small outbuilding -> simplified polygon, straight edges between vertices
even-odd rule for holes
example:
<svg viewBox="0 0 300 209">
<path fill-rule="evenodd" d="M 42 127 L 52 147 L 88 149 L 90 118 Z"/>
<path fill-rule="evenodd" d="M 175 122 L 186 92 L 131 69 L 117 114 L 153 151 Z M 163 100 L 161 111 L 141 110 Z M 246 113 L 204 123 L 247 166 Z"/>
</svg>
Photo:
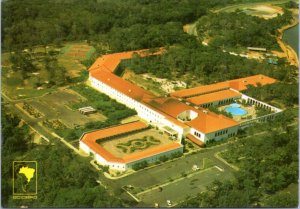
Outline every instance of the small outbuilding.
<svg viewBox="0 0 300 209">
<path fill-rule="evenodd" d="M 94 107 L 88 106 L 87 107 L 83 107 L 78 109 L 80 113 L 86 115 L 91 114 L 96 112 L 96 109 L 92 108 Z"/>
</svg>

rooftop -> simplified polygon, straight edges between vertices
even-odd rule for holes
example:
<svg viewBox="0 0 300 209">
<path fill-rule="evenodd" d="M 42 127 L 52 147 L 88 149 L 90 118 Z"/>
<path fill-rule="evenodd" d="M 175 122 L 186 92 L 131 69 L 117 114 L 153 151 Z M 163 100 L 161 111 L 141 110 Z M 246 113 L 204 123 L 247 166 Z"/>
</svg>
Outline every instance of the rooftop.
<svg viewBox="0 0 300 209">
<path fill-rule="evenodd" d="M 152 52 L 146 49 L 140 50 L 132 51 L 117 53 L 110 54 L 101 56 L 101 57 L 97 59 L 93 65 L 89 68 L 89 71 L 97 70 L 101 69 L 105 69 L 111 72 L 115 72 L 114 71 L 122 60 L 133 58 L 133 57 L 135 54 L 139 56 L 143 57 L 151 55 L 156 55 L 161 54 L 164 50 L 164 48 L 159 48 L 158 51 L 156 51 Z"/>
<path fill-rule="evenodd" d="M 239 93 L 235 91 L 228 89 L 227 90 L 223 90 L 216 92 L 206 94 L 189 98 L 188 97 L 187 101 L 192 103 L 196 105 L 200 105 L 217 101 L 219 101 L 232 98 L 235 97 L 241 96 L 241 93 Z"/>
<path fill-rule="evenodd" d="M 217 115 L 217 114 L 202 108 L 197 109 L 182 102 L 177 99 L 170 97 L 166 98 L 161 98 L 151 99 L 147 100 L 147 104 L 151 105 L 155 109 L 160 111 L 167 115 L 171 116 L 172 118 L 176 118 L 181 113 L 187 110 L 191 110 L 198 113 L 198 117 L 190 121 L 184 122 L 180 122 L 176 119 L 178 122 L 194 128 L 204 133 L 208 133 L 238 125 L 239 123 L 230 118 L 228 118 L 222 115 Z"/>
<path fill-rule="evenodd" d="M 82 136 L 81 141 L 87 145 L 92 150 L 96 153 L 100 155 L 106 160 L 111 162 L 115 162 L 126 163 L 145 158 L 150 156 L 182 147 L 181 144 L 175 142 L 168 144 L 147 149 L 143 151 L 122 157 L 117 157 L 97 143 L 98 140 L 103 140 L 107 138 L 124 134 L 143 129 L 148 127 L 148 125 L 139 121 L 135 121 L 137 122 L 133 122 L 102 129 L 86 133 Z"/>
<path fill-rule="evenodd" d="M 99 80 L 117 90 L 121 92 L 129 97 L 134 99 L 138 101 L 140 101 L 144 98 L 150 98 L 155 97 L 155 95 L 148 91 L 147 91 L 140 87 L 131 83 L 104 69 L 100 70 L 91 72 L 91 75 L 98 80 Z"/>
<path fill-rule="evenodd" d="M 247 86 L 250 85 L 257 86 L 258 84 L 263 85 L 271 84 L 276 82 L 276 79 L 271 78 L 267 76 L 259 74 L 260 75 L 256 75 L 237 79 L 226 81 L 208 85 L 201 86 L 193 88 L 187 89 L 182 90 L 171 93 L 171 97 L 172 96 L 180 98 L 186 98 L 201 95 L 218 91 L 225 90 L 231 88 L 240 91 L 247 89 Z"/>
<path fill-rule="evenodd" d="M 187 134 L 187 138 L 193 142 L 194 143 L 201 147 L 204 147 L 205 144 L 201 141 L 196 138 L 196 137 L 191 134 Z"/>
</svg>

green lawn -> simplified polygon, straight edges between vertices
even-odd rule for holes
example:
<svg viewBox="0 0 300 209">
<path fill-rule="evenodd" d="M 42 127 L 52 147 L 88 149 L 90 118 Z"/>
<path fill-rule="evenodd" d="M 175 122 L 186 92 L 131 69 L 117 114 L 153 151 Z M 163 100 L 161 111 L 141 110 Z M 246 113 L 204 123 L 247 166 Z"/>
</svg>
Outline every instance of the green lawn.
<svg viewBox="0 0 300 209">
<path fill-rule="evenodd" d="M 2 61 L 2 78 L 1 76 L 2 84 L 2 91 L 9 97 L 13 99 L 19 99 L 35 97 L 40 96 L 58 89 L 55 87 L 48 88 L 47 85 L 49 74 L 46 72 L 43 59 L 44 55 L 42 53 L 45 53 L 45 48 L 41 46 L 38 46 L 33 49 L 34 65 L 36 65 L 39 70 L 36 72 L 34 72 L 38 74 L 28 74 L 29 78 L 24 80 L 22 76 L 20 71 L 12 71 L 10 62 L 9 58 L 10 54 L 8 53 L 4 53 L 1 55 Z M 92 46 L 86 53 L 86 57 L 79 59 L 72 57 L 66 55 L 69 51 L 74 45 L 79 46 L 83 45 L 87 46 L 86 42 L 78 42 L 74 43 L 66 43 L 64 47 L 58 48 L 55 46 L 49 45 L 46 52 L 53 51 L 61 51 L 57 56 L 58 64 L 64 66 L 67 72 L 67 75 L 74 79 L 77 78 L 73 81 L 79 82 L 83 81 L 87 78 L 87 74 L 86 67 L 80 63 L 83 60 L 90 59 L 96 51 Z M 42 83 L 42 89 L 37 89 L 37 83 Z M 42 54 L 40 54 L 35 57 L 35 56 L 37 52 Z"/>
</svg>

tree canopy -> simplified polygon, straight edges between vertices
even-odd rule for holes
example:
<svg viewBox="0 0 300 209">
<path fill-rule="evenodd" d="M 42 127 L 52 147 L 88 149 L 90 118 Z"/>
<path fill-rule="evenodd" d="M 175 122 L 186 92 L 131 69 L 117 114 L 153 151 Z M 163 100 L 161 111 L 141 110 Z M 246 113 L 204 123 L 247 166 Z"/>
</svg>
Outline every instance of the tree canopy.
<svg viewBox="0 0 300 209">
<path fill-rule="evenodd" d="M 100 42 L 108 42 L 112 49 L 122 51 L 132 49 L 150 48 L 154 46 L 159 47 L 163 45 L 172 44 L 181 39 L 184 34 L 182 31 L 183 24 L 195 21 L 199 17 L 206 14 L 207 10 L 217 5 L 222 6 L 234 1 L 232 0 L 220 0 L 200 1 L 194 0 L 180 1 L 176 0 L 166 1 L 151 1 L 131 0 L 127 1 L 117 0 L 112 1 L 106 0 L 88 0 L 84 1 L 76 0 L 57 0 L 53 1 L 47 0 L 26 0 L 21 2 L 17 0 L 9 0 L 3 2 L 2 7 L 3 14 L 2 23 L 3 23 L 1 40 L 4 45 L 4 50 L 17 49 L 22 49 L 26 47 L 56 43 L 64 41 L 85 40 Z"/>
<path fill-rule="evenodd" d="M 241 138 L 229 146 L 227 151 L 222 155 L 228 162 L 239 166 L 240 170 L 235 172 L 233 180 L 223 181 L 216 181 L 209 185 L 206 192 L 200 194 L 196 197 L 185 201 L 180 207 L 274 207 L 296 207 L 298 204 L 298 194 L 282 191 L 292 184 L 297 184 L 298 178 L 298 133 L 297 126 L 290 125 L 296 115 L 292 114 L 291 110 L 287 110 L 280 116 L 273 121 L 263 127 L 254 126 L 246 131 L 249 135 L 263 131 L 264 134 L 248 137 Z"/>
<path fill-rule="evenodd" d="M 78 156 L 63 145 L 58 142 L 51 145 L 33 145 L 31 142 L 31 137 L 29 133 L 29 129 L 27 125 L 20 126 L 20 119 L 13 115 L 6 114 L 6 107 L 2 106 L 2 137 L 3 142 L 2 147 L 2 161 L 1 165 L 2 170 L 1 174 L 2 180 L 2 206 L 7 207 L 18 207 L 22 206 L 35 207 L 85 207 L 124 207 L 125 203 L 118 198 L 111 196 L 107 190 L 96 182 L 99 174 L 93 168 L 89 163 L 90 159 L 86 159 Z M 38 162 L 37 172 L 38 174 L 38 198 L 33 200 L 14 200 L 12 197 L 12 162 L 18 160 L 27 160 L 29 159 L 34 160 Z"/>
</svg>

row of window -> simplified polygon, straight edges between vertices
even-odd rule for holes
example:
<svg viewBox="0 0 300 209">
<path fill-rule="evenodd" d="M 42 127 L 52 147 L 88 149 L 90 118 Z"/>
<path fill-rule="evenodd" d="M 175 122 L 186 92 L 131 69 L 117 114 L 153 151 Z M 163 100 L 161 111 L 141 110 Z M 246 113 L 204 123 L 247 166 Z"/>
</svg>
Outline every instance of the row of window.
<svg viewBox="0 0 300 209">
<path fill-rule="evenodd" d="M 212 103 L 208 103 L 201 106 L 205 108 L 212 106 L 214 104 Z"/>
<path fill-rule="evenodd" d="M 221 130 L 223 131 L 219 131 L 215 133 L 215 137 L 229 133 L 228 132 L 228 130 Z"/>
<path fill-rule="evenodd" d="M 235 135 L 235 133 L 232 133 L 228 134 L 228 137 L 231 137 Z"/>
<path fill-rule="evenodd" d="M 184 98 L 189 98 L 199 96 L 206 94 L 208 94 L 220 91 L 229 89 L 227 86 L 226 88 L 222 88 L 212 91 L 208 91 L 203 93 L 193 94 L 186 97 Z"/>
<path fill-rule="evenodd" d="M 112 164 L 112 167 L 115 168 L 121 168 L 125 169 L 125 165 L 121 165 L 123 166 Z"/>
<path fill-rule="evenodd" d="M 201 138 L 201 134 L 195 131 L 194 134 L 196 136 L 200 138 Z"/>
<path fill-rule="evenodd" d="M 222 105 L 228 103 L 229 102 L 233 102 L 234 99 L 232 97 L 231 99 L 227 99 L 225 100 L 219 101 L 218 105 Z"/>
</svg>

